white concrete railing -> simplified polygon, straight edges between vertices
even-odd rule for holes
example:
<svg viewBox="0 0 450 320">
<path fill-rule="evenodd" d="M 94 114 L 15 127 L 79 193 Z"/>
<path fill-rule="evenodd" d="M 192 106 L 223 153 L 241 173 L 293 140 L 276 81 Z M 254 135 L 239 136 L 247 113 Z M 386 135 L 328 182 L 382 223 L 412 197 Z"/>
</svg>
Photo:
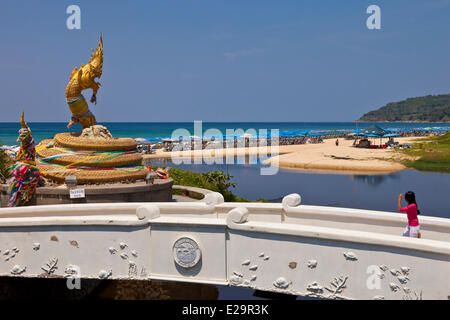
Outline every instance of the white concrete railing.
<svg viewBox="0 0 450 320">
<path fill-rule="evenodd" d="M 98 278 L 184 281 L 236 286 L 308 296 L 332 298 L 381 299 L 447 299 L 450 294 L 450 219 L 420 216 L 422 239 L 407 238 L 400 236 L 407 222 L 404 214 L 353 209 L 301 205 L 301 196 L 294 194 L 285 197 L 281 204 L 267 203 L 224 203 L 222 195 L 209 192 L 201 202 L 188 203 L 127 203 L 56 205 L 0 209 L 0 275 L 30 277 L 73 276 L 75 269 L 82 278 Z"/>
</svg>

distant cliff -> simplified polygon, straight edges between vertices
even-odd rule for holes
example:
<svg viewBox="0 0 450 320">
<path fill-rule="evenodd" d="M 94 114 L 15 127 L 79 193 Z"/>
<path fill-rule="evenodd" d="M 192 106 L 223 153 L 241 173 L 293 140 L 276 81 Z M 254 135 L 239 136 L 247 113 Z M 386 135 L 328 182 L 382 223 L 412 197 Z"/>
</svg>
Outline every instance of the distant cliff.
<svg viewBox="0 0 450 320">
<path fill-rule="evenodd" d="M 376 110 L 368 112 L 360 118 L 360 121 L 374 122 L 379 121 L 397 121 L 432 122 L 450 122 L 450 94 L 444 95 L 430 95 L 421 97 L 411 98 L 398 102 L 389 103 L 386 105 Z"/>
</svg>

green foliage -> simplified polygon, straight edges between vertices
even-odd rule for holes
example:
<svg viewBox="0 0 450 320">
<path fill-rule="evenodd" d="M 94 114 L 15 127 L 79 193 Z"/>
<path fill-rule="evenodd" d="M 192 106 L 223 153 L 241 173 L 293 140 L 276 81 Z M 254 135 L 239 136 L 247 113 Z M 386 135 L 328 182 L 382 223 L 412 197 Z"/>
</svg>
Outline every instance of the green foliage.
<svg viewBox="0 0 450 320">
<path fill-rule="evenodd" d="M 370 111 L 360 118 L 360 120 L 369 122 L 374 121 L 407 121 L 430 122 L 450 122 L 450 94 L 444 95 L 430 95 L 422 97 L 411 98 L 398 102 L 389 103 L 385 106 L 373 111 Z"/>
<path fill-rule="evenodd" d="M 10 177 L 11 173 L 10 167 L 12 164 L 12 159 L 8 156 L 4 150 L 0 149 L 0 179 L 1 181 L 1 177 L 8 178 Z M 0 145 L 2 145 L 1 142 Z"/>
<path fill-rule="evenodd" d="M 410 156 L 419 157 L 417 160 L 411 161 L 406 161 L 405 164 L 409 167 L 424 171 L 433 171 L 450 173 L 450 131 L 446 135 L 422 139 L 418 142 L 413 144 L 413 149 L 400 150 L 404 153 Z"/>
<path fill-rule="evenodd" d="M 197 187 L 206 189 L 214 191 L 221 193 L 224 197 L 225 201 L 230 202 L 248 202 L 248 200 L 239 197 L 233 194 L 229 189 L 235 187 L 235 183 L 231 182 L 232 176 L 229 174 L 224 174 L 223 171 L 218 171 L 203 173 L 198 173 L 184 170 L 177 168 L 172 168 L 170 173 L 170 177 L 174 180 L 174 184 L 179 185 Z"/>
<path fill-rule="evenodd" d="M 214 171 L 212 172 L 203 173 L 203 175 L 209 183 L 211 183 L 216 186 L 217 186 L 218 192 L 222 193 L 223 194 L 227 192 L 229 192 L 229 188 L 232 187 L 234 188 L 236 184 L 229 181 L 234 177 L 229 174 L 224 174 L 223 171 Z"/>
<path fill-rule="evenodd" d="M 0 150 L 0 173 L 4 178 L 8 178 L 11 174 L 10 167 L 12 163 L 11 158 L 3 151 L 5 150 Z"/>
</svg>

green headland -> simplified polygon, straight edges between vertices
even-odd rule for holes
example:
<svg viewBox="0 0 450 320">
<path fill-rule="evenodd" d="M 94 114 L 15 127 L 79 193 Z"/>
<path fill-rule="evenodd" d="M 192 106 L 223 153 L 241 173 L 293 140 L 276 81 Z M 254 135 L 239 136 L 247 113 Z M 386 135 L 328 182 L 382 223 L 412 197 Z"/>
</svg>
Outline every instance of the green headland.
<svg viewBox="0 0 450 320">
<path fill-rule="evenodd" d="M 446 94 L 442 95 L 431 95 L 420 97 L 410 98 L 402 101 L 389 103 L 386 105 L 376 110 L 364 114 L 359 120 L 367 122 L 409 122 L 450 122 L 450 94 Z"/>
</svg>

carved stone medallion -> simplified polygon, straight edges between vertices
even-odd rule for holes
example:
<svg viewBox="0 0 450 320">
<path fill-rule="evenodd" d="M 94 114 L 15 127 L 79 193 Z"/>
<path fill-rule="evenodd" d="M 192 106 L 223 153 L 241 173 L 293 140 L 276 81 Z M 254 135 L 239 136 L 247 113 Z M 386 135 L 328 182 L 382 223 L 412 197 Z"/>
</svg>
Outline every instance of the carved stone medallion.
<svg viewBox="0 0 450 320">
<path fill-rule="evenodd" d="M 182 237 L 175 242 L 173 246 L 173 254 L 175 262 L 180 266 L 184 268 L 191 268 L 198 264 L 200 260 L 201 256 L 201 251 L 196 241 L 188 237 Z"/>
</svg>

